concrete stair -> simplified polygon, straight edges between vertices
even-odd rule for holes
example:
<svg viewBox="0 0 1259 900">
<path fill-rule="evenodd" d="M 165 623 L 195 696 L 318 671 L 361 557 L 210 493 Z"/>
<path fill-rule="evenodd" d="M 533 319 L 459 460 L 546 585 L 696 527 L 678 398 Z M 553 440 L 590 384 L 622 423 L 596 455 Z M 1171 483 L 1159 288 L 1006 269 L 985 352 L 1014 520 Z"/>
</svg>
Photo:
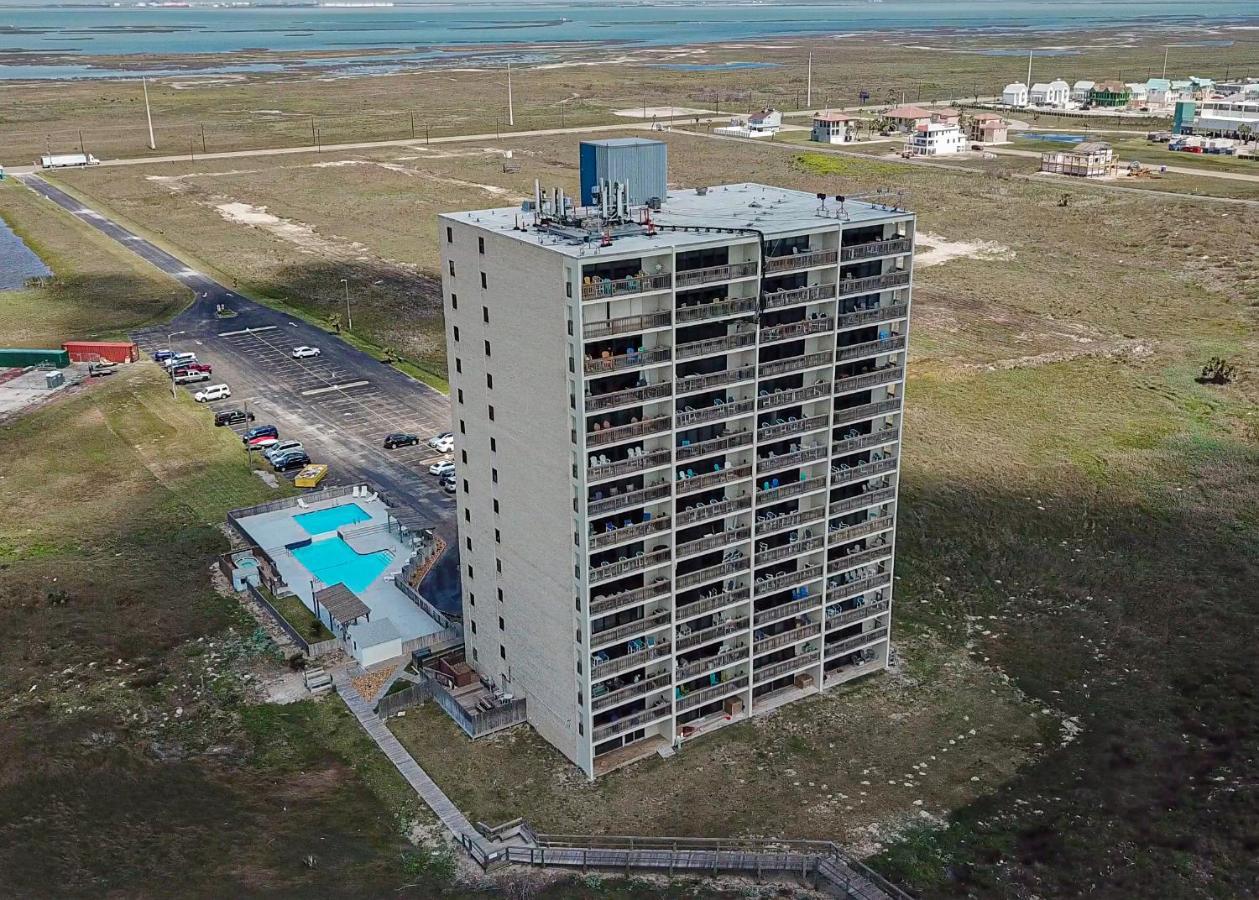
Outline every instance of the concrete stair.
<svg viewBox="0 0 1259 900">
<path fill-rule="evenodd" d="M 318 695 L 329 692 L 333 686 L 333 681 L 326 671 L 321 667 L 308 667 L 305 671 L 305 685 L 312 695 Z"/>
</svg>

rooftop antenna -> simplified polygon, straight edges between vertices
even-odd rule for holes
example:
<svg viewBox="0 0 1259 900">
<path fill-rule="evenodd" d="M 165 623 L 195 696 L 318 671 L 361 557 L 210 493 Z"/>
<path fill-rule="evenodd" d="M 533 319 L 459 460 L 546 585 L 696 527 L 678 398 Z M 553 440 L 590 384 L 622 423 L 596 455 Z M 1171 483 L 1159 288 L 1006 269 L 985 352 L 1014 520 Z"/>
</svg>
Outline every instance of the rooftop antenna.
<svg viewBox="0 0 1259 900">
<path fill-rule="evenodd" d="M 812 103 L 811 97 L 812 95 L 812 49 L 810 49 L 808 57 L 808 67 L 806 97 L 806 108 L 812 108 Z"/>
<path fill-rule="evenodd" d="M 142 76 L 142 82 L 146 111 L 146 117 L 148 125 L 149 139 L 149 148 L 155 151 L 156 147 L 147 87 L 147 79 Z"/>
<path fill-rule="evenodd" d="M 539 179 L 535 178 L 534 193 L 534 207 L 535 223 L 539 220 L 541 213 L 541 199 L 542 193 Z"/>
</svg>

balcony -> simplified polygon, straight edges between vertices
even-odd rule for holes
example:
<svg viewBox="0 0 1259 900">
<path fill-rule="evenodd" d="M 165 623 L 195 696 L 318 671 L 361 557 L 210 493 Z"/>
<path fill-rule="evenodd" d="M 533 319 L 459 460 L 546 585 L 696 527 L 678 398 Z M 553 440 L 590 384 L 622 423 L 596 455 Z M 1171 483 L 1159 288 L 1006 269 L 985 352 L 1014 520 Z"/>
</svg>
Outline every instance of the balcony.
<svg viewBox="0 0 1259 900">
<path fill-rule="evenodd" d="M 887 502 L 895 499 L 896 493 L 896 487 L 889 487 L 870 491 L 831 503 L 829 509 L 829 516 L 835 516 L 855 511 L 865 507 Z"/>
<path fill-rule="evenodd" d="M 764 363 L 759 366 L 759 378 L 765 378 L 830 364 L 833 359 L 833 354 L 830 350 L 821 352 Z"/>
<path fill-rule="evenodd" d="M 701 475 L 679 479 L 676 483 L 678 496 L 687 495 L 696 491 L 708 489 L 750 477 L 752 470 L 750 465 L 732 467 L 728 466 L 720 471 L 716 471 Z"/>
<path fill-rule="evenodd" d="M 899 462 L 898 458 L 894 457 L 889 459 L 878 460 L 847 468 L 832 468 L 832 487 L 838 487 L 879 475 L 895 471 Z"/>
<path fill-rule="evenodd" d="M 586 447 L 598 447 L 672 430 L 672 417 L 665 415 L 630 424 L 588 432 L 586 436 Z"/>
<path fill-rule="evenodd" d="M 608 597 L 596 597 L 591 599 L 589 603 L 589 612 L 592 617 L 596 617 L 609 614 L 620 609 L 642 604 L 661 597 L 666 596 L 670 593 L 670 586 L 667 579 L 661 579 L 658 583 L 644 587 L 622 592 Z"/>
<path fill-rule="evenodd" d="M 666 362 L 671 359 L 671 347 L 662 347 L 648 350 L 630 352 L 620 355 L 611 355 L 595 359 L 586 359 L 583 364 L 584 372 L 588 375 L 594 375 L 626 370 L 642 366 Z"/>
<path fill-rule="evenodd" d="M 823 519 L 826 514 L 826 509 L 820 507 L 815 509 L 805 510 L 775 517 L 771 519 L 757 519 L 755 533 L 759 537 L 780 532 L 784 530 L 812 523 Z"/>
<path fill-rule="evenodd" d="M 622 494 L 618 494 L 588 502 L 587 507 L 587 517 L 603 516 L 624 509 L 642 505 L 671 495 L 671 485 L 667 483 L 651 486 Z"/>
<path fill-rule="evenodd" d="M 881 446 L 898 441 L 898 432 L 894 426 L 882 428 L 869 434 L 834 442 L 831 448 L 832 455 L 840 456 L 861 450 Z"/>
<path fill-rule="evenodd" d="M 742 676 L 723 683 L 687 693 L 677 700 L 677 708 L 679 712 L 710 703 L 747 687 L 749 682 L 747 676 Z"/>
<path fill-rule="evenodd" d="M 837 588 L 828 587 L 825 598 L 828 605 L 844 601 L 871 591 L 887 586 L 891 581 L 891 576 L 888 572 L 879 574 L 845 584 Z"/>
<path fill-rule="evenodd" d="M 668 701 L 661 700 L 652 708 L 593 729 L 593 739 L 598 742 L 614 736 L 622 732 L 643 726 L 660 719 L 669 718 L 672 714 Z"/>
<path fill-rule="evenodd" d="M 903 366 L 888 366 L 878 371 L 836 379 L 833 386 L 835 395 L 848 393 L 898 381 L 904 378 L 905 370 Z"/>
<path fill-rule="evenodd" d="M 676 590 L 681 591 L 715 580 L 728 577 L 746 571 L 750 566 L 750 560 L 746 557 L 739 559 L 729 560 L 716 565 L 678 576 L 676 580 Z"/>
<path fill-rule="evenodd" d="M 805 540 L 798 540 L 763 551 L 757 550 L 755 557 L 755 562 L 758 567 L 820 549 L 824 541 L 820 536 Z"/>
<path fill-rule="evenodd" d="M 829 382 L 822 383 L 796 389 L 782 390 L 777 390 L 772 393 L 762 394 L 758 399 L 758 408 L 764 410 L 797 404 L 831 394 L 833 385 Z"/>
<path fill-rule="evenodd" d="M 756 332 L 738 334 L 681 344 L 677 346 L 676 358 L 680 360 L 727 352 L 755 344 L 757 337 Z"/>
<path fill-rule="evenodd" d="M 677 666 L 675 673 L 675 681 L 682 681 L 703 674 L 715 671 L 730 665 L 745 661 L 748 655 L 746 645 L 740 645 L 732 649 L 701 660 Z"/>
<path fill-rule="evenodd" d="M 708 628 L 684 634 L 680 627 L 676 640 L 676 644 L 678 652 L 698 647 L 737 632 L 746 630 L 749 626 L 749 620 L 747 616 L 742 616 Z"/>
<path fill-rule="evenodd" d="M 669 562 L 671 552 L 667 549 L 646 553 L 627 559 L 605 564 L 593 569 L 590 573 L 590 583 L 595 584 L 638 571 L 656 565 Z"/>
<path fill-rule="evenodd" d="M 676 558 L 680 558 L 725 547 L 748 540 L 751 534 L 751 526 L 743 526 L 680 544 L 676 548 Z"/>
<path fill-rule="evenodd" d="M 837 428 L 883 415 L 899 412 L 903 405 L 901 397 L 898 396 L 881 401 L 835 410 L 833 426 Z"/>
<path fill-rule="evenodd" d="M 879 517 L 862 522 L 839 528 L 832 528 L 830 532 L 833 546 L 839 543 L 856 540 L 878 532 L 890 529 L 894 526 L 894 517 L 889 515 Z"/>
<path fill-rule="evenodd" d="M 820 650 L 811 650 L 797 655 L 787 660 L 782 660 L 760 668 L 754 669 L 754 682 L 759 685 L 771 681 L 812 665 L 816 665 L 820 660 Z"/>
<path fill-rule="evenodd" d="M 791 482 L 780 487 L 757 491 L 756 502 L 758 506 L 771 504 L 816 490 L 824 488 L 827 482 L 827 476 L 823 475 Z"/>
<path fill-rule="evenodd" d="M 821 600 L 820 596 L 811 596 L 803 599 L 793 601 L 756 612 L 754 619 L 755 624 L 758 628 L 817 607 Z"/>
<path fill-rule="evenodd" d="M 722 501 L 716 501 L 677 513 L 676 518 L 677 526 L 681 527 L 729 515 L 750 508 L 752 504 L 751 496 L 745 496 Z"/>
<path fill-rule="evenodd" d="M 838 260 L 838 250 L 817 250 L 815 251 L 766 258 L 764 269 L 766 275 L 787 273 L 804 269 L 828 265 L 834 265 Z"/>
<path fill-rule="evenodd" d="M 836 298 L 836 286 L 832 284 L 821 284 L 763 294 L 762 300 L 762 310 L 767 311 L 812 302 L 830 300 Z"/>
<path fill-rule="evenodd" d="M 841 262 L 851 262 L 884 256 L 908 253 L 912 250 L 912 239 L 906 237 L 846 246 L 841 248 L 840 257 Z"/>
<path fill-rule="evenodd" d="M 626 475 L 668 464 L 672 454 L 670 448 L 662 448 L 616 462 L 588 466 L 587 475 L 588 481 L 595 482 Z"/>
<path fill-rule="evenodd" d="M 756 260 L 744 262 L 676 272 L 675 281 L 676 288 L 680 289 L 755 276 L 758 271 L 758 264 Z"/>
<path fill-rule="evenodd" d="M 821 623 L 809 623 L 809 624 L 786 631 L 779 634 L 764 638 L 754 643 L 753 652 L 754 656 L 760 655 L 817 636 L 821 633 Z"/>
<path fill-rule="evenodd" d="M 738 603 L 746 602 L 750 595 L 748 588 L 739 588 L 731 591 L 727 591 L 678 607 L 675 611 L 675 621 L 679 623 Z"/>
<path fill-rule="evenodd" d="M 679 462 L 750 445 L 753 440 L 753 433 L 749 431 L 743 431 L 693 444 L 688 444 L 678 447 L 676 451 L 676 458 Z"/>
<path fill-rule="evenodd" d="M 896 352 L 905 348 L 906 342 L 904 336 L 897 335 L 886 339 L 839 347 L 836 352 L 836 361 L 841 362 Z"/>
<path fill-rule="evenodd" d="M 640 666 L 654 660 L 669 656 L 672 649 L 669 640 L 663 640 L 651 647 L 600 663 L 591 665 L 591 679 L 602 679 Z"/>
<path fill-rule="evenodd" d="M 591 634 L 590 643 L 591 649 L 595 649 L 636 637 L 644 633 L 669 624 L 670 615 L 668 610 L 662 610 L 651 615 L 623 625 L 617 626 Z"/>
<path fill-rule="evenodd" d="M 625 702 L 663 688 L 669 687 L 672 683 L 672 675 L 666 673 L 642 680 L 626 687 L 603 694 L 597 697 L 592 696 L 591 709 L 596 712 L 617 706 Z"/>
<path fill-rule="evenodd" d="M 637 333 L 656 328 L 667 327 L 671 324 L 671 313 L 667 310 L 647 314 L 619 317 L 601 321 L 586 322 L 583 326 L 583 338 L 590 339 L 606 337 L 624 334 Z"/>
<path fill-rule="evenodd" d="M 749 413 L 755 410 L 755 401 L 750 399 L 731 403 L 721 402 L 705 409 L 677 412 L 676 417 L 676 427 L 680 429 Z"/>
<path fill-rule="evenodd" d="M 803 418 L 796 421 L 762 427 L 757 432 L 757 442 L 771 441 L 825 427 L 828 423 L 828 417 L 824 415 Z"/>
<path fill-rule="evenodd" d="M 667 531 L 673 526 L 669 514 L 665 514 L 645 522 L 628 526 L 623 526 L 592 535 L 589 542 L 591 547 L 595 549 L 605 548 L 624 542 L 641 539 L 646 536 L 663 531 Z"/>
<path fill-rule="evenodd" d="M 730 300 L 713 302 L 686 307 L 678 307 L 675 313 L 675 320 L 678 325 L 712 320 L 753 313 L 757 310 L 756 298 L 736 298 Z"/>
<path fill-rule="evenodd" d="M 826 566 L 827 575 L 831 575 L 846 571 L 877 562 L 886 561 L 892 558 L 894 549 L 891 544 L 874 546 L 868 549 L 829 560 Z"/>
<path fill-rule="evenodd" d="M 599 396 L 586 396 L 585 401 L 585 412 L 594 412 L 626 405 L 637 404 L 657 399 L 666 398 L 673 394 L 673 386 L 671 382 L 652 385 L 604 394 Z"/>
<path fill-rule="evenodd" d="M 882 600 L 866 604 L 857 608 L 837 613 L 827 613 L 825 622 L 827 631 L 850 625 L 863 619 L 886 613 L 890 608 L 890 600 Z"/>
<path fill-rule="evenodd" d="M 842 329 L 905 318 L 908 314 L 908 304 L 901 303 L 871 309 L 838 315 L 838 327 Z"/>
<path fill-rule="evenodd" d="M 839 283 L 839 296 L 843 297 L 877 292 L 904 286 L 909 284 L 911 274 L 908 270 L 901 272 L 893 272 L 862 278 L 841 279 Z"/>
<path fill-rule="evenodd" d="M 837 642 L 828 641 L 825 650 L 825 656 L 828 660 L 847 652 L 855 650 L 867 644 L 885 639 L 889 632 L 887 625 Z"/>
<path fill-rule="evenodd" d="M 588 283 L 583 283 L 581 291 L 583 300 L 609 299 L 616 297 L 669 289 L 672 285 L 672 276 L 668 273 L 653 275 L 642 275 L 614 280 L 603 280 L 595 276 L 586 276 L 591 279 Z"/>
<path fill-rule="evenodd" d="M 706 375 L 695 375 L 678 378 L 676 382 L 676 392 L 680 395 L 724 386 L 756 378 L 756 365 L 745 365 Z"/>
<path fill-rule="evenodd" d="M 806 565 L 795 571 L 768 578 L 758 578 L 755 584 L 755 597 L 761 597 L 799 585 L 822 576 L 823 569 L 822 565 Z"/>
<path fill-rule="evenodd" d="M 797 467 L 816 460 L 827 458 L 829 452 L 825 446 L 815 446 L 780 455 L 773 455 L 763 458 L 758 458 L 757 467 L 758 474 L 765 474 L 787 468 Z"/>
<path fill-rule="evenodd" d="M 760 329 L 760 343 L 769 343 L 833 331 L 835 322 L 830 316 L 824 317 Z"/>
</svg>

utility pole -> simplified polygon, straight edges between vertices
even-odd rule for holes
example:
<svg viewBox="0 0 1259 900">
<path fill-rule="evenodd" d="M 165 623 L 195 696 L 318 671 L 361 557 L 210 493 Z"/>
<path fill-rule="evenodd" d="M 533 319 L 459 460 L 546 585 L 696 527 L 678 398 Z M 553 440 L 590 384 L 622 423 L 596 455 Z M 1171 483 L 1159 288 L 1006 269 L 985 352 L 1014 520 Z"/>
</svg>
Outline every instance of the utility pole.
<svg viewBox="0 0 1259 900">
<path fill-rule="evenodd" d="M 142 84 L 144 96 L 149 137 L 149 149 L 156 150 L 155 136 L 152 121 L 151 110 L 147 88 L 147 79 L 142 76 Z"/>
<path fill-rule="evenodd" d="M 806 107 L 812 108 L 812 51 L 810 48 L 808 59 L 806 98 Z"/>
<path fill-rule="evenodd" d="M 1028 67 L 1027 82 L 1027 86 L 1030 92 L 1032 82 L 1032 63 L 1034 50 L 1029 50 Z"/>
<path fill-rule="evenodd" d="M 173 337 L 177 335 L 183 335 L 187 333 L 182 330 L 169 333 L 168 334 L 167 350 L 172 350 L 171 345 L 173 341 Z M 173 366 L 170 373 L 172 398 L 173 400 L 177 398 L 176 390 L 176 386 Z"/>
<path fill-rule="evenodd" d="M 345 291 L 346 314 L 347 324 L 347 331 L 352 331 L 352 322 L 350 304 L 350 297 L 348 289 L 348 280 L 345 278 L 340 279 Z"/>
<path fill-rule="evenodd" d="M 1162 73 L 1162 78 L 1166 78 L 1167 74 L 1168 62 L 1168 58 L 1170 49 L 1170 45 L 1165 45 L 1165 54 Z"/>
<path fill-rule="evenodd" d="M 410 128 L 411 138 L 414 139 L 415 137 L 415 127 L 414 110 L 409 111 L 410 119 Z"/>
<path fill-rule="evenodd" d="M 204 124 L 200 124 L 200 132 L 201 140 L 203 151 L 203 155 L 207 153 L 206 144 L 206 140 L 205 133 Z"/>
<path fill-rule="evenodd" d="M 514 111 L 512 86 L 511 63 L 507 63 L 507 94 L 508 116 L 508 123 L 509 127 L 514 127 Z"/>
</svg>

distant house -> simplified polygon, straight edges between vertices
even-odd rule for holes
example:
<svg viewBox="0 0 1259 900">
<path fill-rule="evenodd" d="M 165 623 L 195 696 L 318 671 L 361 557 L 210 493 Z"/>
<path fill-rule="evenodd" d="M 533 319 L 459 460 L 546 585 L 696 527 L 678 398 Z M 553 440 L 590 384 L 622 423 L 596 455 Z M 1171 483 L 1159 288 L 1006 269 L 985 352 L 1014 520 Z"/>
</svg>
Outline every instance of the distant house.
<svg viewBox="0 0 1259 900">
<path fill-rule="evenodd" d="M 1077 80 L 1071 88 L 1070 100 L 1081 105 L 1089 101 L 1090 92 L 1095 86 L 1095 82 L 1088 80 Z"/>
<path fill-rule="evenodd" d="M 1164 78 L 1150 78 L 1146 83 L 1147 103 L 1150 107 L 1161 108 L 1171 107 L 1178 100 L 1178 95 L 1173 92 L 1171 81 Z"/>
<path fill-rule="evenodd" d="M 1038 83 L 1033 85 L 1029 92 L 1030 105 L 1060 109 L 1066 108 L 1070 100 L 1071 90 L 1070 86 L 1061 78 L 1048 83 Z"/>
<path fill-rule="evenodd" d="M 967 125 L 967 138 L 971 141 L 988 144 L 1004 143 L 1008 142 L 1008 134 L 1009 124 L 1001 115 L 992 112 L 980 111 L 972 114 L 969 118 Z"/>
<path fill-rule="evenodd" d="M 912 156 L 937 156 L 955 154 L 964 149 L 964 137 L 958 125 L 950 122 L 936 120 L 918 124 L 908 137 L 906 144 L 906 154 Z"/>
<path fill-rule="evenodd" d="M 1023 107 L 1028 106 L 1029 94 L 1027 85 L 1022 83 L 1012 83 L 1005 86 L 1002 92 L 1001 99 L 1001 103 L 1006 106 L 1013 107 Z"/>
<path fill-rule="evenodd" d="M 828 112 L 815 113 L 812 122 L 811 141 L 832 144 L 842 144 L 850 142 L 855 136 L 856 125 L 854 117 L 842 113 Z"/>
<path fill-rule="evenodd" d="M 907 133 L 914 131 L 918 125 L 931 122 L 933 114 L 930 110 L 911 105 L 905 105 L 892 108 L 885 113 L 884 117 L 899 131 Z"/>
<path fill-rule="evenodd" d="M 737 118 L 731 119 L 729 125 L 714 129 L 715 133 L 739 137 L 760 138 L 772 138 L 781 128 L 782 116 L 779 111 L 768 107 L 744 119 Z"/>
<path fill-rule="evenodd" d="M 1131 93 L 1126 84 L 1118 81 L 1103 81 L 1095 85 L 1090 91 L 1088 101 L 1090 105 L 1096 108 L 1120 108 L 1128 106 L 1131 98 Z"/>
<path fill-rule="evenodd" d="M 1130 97 L 1129 106 L 1136 107 L 1145 107 L 1148 103 L 1148 90 L 1146 84 L 1137 82 L 1133 82 L 1126 85 L 1130 93 Z"/>
<path fill-rule="evenodd" d="M 1110 177 L 1116 175 L 1117 165 L 1111 145 L 1104 142 L 1083 142 L 1070 149 L 1043 153 L 1041 157 L 1041 172 L 1091 178 Z"/>
</svg>

